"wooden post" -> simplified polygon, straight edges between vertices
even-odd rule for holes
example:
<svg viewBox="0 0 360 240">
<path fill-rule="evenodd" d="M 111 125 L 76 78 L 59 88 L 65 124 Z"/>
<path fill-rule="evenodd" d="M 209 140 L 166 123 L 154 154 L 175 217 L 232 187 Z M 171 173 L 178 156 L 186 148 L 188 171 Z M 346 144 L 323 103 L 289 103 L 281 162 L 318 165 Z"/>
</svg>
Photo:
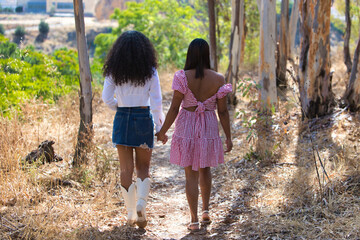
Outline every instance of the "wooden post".
<svg viewBox="0 0 360 240">
<path fill-rule="evenodd" d="M 85 161 L 86 154 L 85 147 L 90 143 L 92 134 L 92 85 L 91 87 L 92 78 L 90 70 L 89 59 L 85 35 L 84 13 L 83 4 L 83 0 L 73 0 L 74 8 L 74 13 L 76 29 L 77 44 L 80 74 L 80 125 L 79 127 L 77 143 L 74 156 L 73 165 L 78 166 Z"/>
<path fill-rule="evenodd" d="M 209 36 L 210 42 L 210 64 L 212 69 L 216 71 L 217 71 L 217 63 L 216 44 L 216 31 L 215 12 L 215 0 L 208 0 L 208 4 L 209 24 L 209 32 L 210 38 Z"/>
<path fill-rule="evenodd" d="M 301 0 L 299 5 L 301 16 L 301 51 L 299 69 L 299 84 L 300 98 L 303 114 L 303 118 L 313 118 L 325 115 L 331 112 L 334 102 L 334 98 L 331 87 L 332 75 L 330 72 L 330 26 L 331 4 L 331 0 L 314 0 L 310 1 L 306 0 Z"/>
<path fill-rule="evenodd" d="M 260 14 L 261 18 L 260 23 L 260 48 L 259 71 L 260 83 L 261 87 L 259 97 L 261 106 L 261 110 L 270 111 L 272 107 L 276 104 L 277 100 L 276 79 L 276 72 L 275 65 L 276 61 L 275 57 L 276 41 L 276 0 L 263 0 L 259 2 L 261 7 Z"/>
</svg>

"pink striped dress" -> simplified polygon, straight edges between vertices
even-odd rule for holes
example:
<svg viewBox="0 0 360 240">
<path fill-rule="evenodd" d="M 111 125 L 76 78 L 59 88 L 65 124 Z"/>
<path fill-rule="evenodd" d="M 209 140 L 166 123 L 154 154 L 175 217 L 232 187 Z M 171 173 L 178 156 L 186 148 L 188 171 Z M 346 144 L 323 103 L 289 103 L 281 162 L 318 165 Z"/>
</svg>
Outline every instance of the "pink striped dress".
<svg viewBox="0 0 360 240">
<path fill-rule="evenodd" d="M 219 134 L 218 121 L 215 113 L 217 100 L 226 96 L 226 95 L 233 90 L 231 84 L 226 84 L 219 88 L 216 94 L 202 102 L 198 101 L 188 87 L 186 76 L 184 70 L 181 70 L 175 73 L 172 86 L 172 89 L 178 91 L 184 95 L 180 111 L 175 122 L 175 129 L 172 138 L 170 156 L 170 162 L 177 165 L 184 167 L 192 166 L 192 170 L 198 171 L 199 168 L 214 167 L 224 162 L 224 155 L 222 142 Z M 192 107 L 193 106 L 197 106 L 196 110 L 193 113 L 182 108 Z"/>
</svg>

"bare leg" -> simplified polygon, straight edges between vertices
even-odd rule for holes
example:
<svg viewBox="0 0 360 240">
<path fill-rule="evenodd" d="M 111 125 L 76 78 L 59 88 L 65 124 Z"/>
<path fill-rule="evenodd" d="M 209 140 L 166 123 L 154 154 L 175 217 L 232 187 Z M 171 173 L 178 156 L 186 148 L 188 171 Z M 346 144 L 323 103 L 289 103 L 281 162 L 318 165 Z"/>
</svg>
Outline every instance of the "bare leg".
<svg viewBox="0 0 360 240">
<path fill-rule="evenodd" d="M 120 176 L 121 184 L 127 191 L 132 182 L 132 177 L 134 170 L 133 150 L 133 148 L 131 147 L 124 146 L 120 145 L 117 145 L 118 154 L 120 162 Z"/>
<path fill-rule="evenodd" d="M 136 166 L 137 178 L 139 178 L 142 180 L 149 177 L 150 160 L 151 160 L 152 149 L 148 148 L 137 147 L 135 148 L 136 158 Z"/>
<path fill-rule="evenodd" d="M 186 183 L 186 194 L 191 214 L 191 222 L 198 222 L 198 217 L 197 213 L 198 205 L 198 199 L 199 191 L 198 187 L 199 181 L 199 175 L 198 171 L 193 171 L 191 166 L 189 167 L 185 167 Z"/>
<path fill-rule="evenodd" d="M 199 176 L 201 193 L 203 205 L 202 208 L 203 211 L 208 210 L 209 210 L 209 201 L 211 192 L 212 180 L 211 171 L 210 167 L 206 167 L 208 168 L 200 168 L 199 171 Z"/>
<path fill-rule="evenodd" d="M 138 219 L 136 223 L 140 228 L 144 228 L 147 224 L 146 213 L 146 206 L 149 193 L 150 187 L 151 182 L 149 178 L 149 169 L 152 151 L 149 147 L 135 147 L 136 159 L 137 183 L 137 201 L 136 210 Z"/>
</svg>

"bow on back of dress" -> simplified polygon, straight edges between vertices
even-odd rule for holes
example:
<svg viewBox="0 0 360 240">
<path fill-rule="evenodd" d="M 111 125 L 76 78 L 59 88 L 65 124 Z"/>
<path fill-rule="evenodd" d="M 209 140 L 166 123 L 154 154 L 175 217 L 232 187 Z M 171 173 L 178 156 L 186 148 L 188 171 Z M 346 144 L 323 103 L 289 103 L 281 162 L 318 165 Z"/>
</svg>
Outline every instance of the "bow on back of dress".
<svg viewBox="0 0 360 240">
<path fill-rule="evenodd" d="M 199 139 L 202 136 L 205 130 L 205 115 L 204 113 L 206 109 L 204 103 L 199 101 L 197 101 L 197 107 L 195 111 L 197 115 L 196 119 L 195 128 L 196 135 Z"/>
</svg>

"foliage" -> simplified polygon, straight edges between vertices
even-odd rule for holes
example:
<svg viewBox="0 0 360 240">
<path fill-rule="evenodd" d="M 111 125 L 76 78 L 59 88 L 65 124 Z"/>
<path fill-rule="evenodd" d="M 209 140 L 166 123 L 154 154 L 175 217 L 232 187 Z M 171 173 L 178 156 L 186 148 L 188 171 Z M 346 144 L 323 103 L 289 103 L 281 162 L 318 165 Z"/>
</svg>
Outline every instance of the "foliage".
<svg viewBox="0 0 360 240">
<path fill-rule="evenodd" d="M 2 8 L 0 4 L 0 13 L 13 13 L 14 11 L 12 8 L 8 7 Z"/>
<path fill-rule="evenodd" d="M 0 35 L 4 35 L 5 34 L 5 30 L 3 25 L 1 23 L 0 26 Z"/>
<path fill-rule="evenodd" d="M 41 20 L 41 22 L 39 24 L 39 31 L 40 33 L 45 35 L 48 34 L 49 30 L 49 24 L 47 23 L 43 20 Z"/>
<path fill-rule="evenodd" d="M 360 19 L 360 0 L 350 0 L 350 16 L 352 24 L 351 26 L 351 30 L 350 43 L 351 51 L 352 53 L 354 48 L 355 49 L 356 44 L 359 38 L 360 24 L 359 25 Z M 345 5 L 344 1 L 334 1 L 334 6 L 338 13 L 337 15 L 332 14 L 331 19 L 332 24 L 335 28 L 340 29 L 343 33 L 345 30 L 346 24 L 343 19 L 345 15 Z"/>
<path fill-rule="evenodd" d="M 237 88 L 237 92 L 239 92 L 243 98 L 246 98 L 250 100 L 250 104 L 254 106 L 253 110 L 258 108 L 256 106 L 259 100 L 252 98 L 261 87 L 256 81 L 251 79 L 252 78 L 243 78 L 245 79 L 241 79 Z M 248 129 L 248 134 L 246 138 L 246 140 L 250 141 L 256 138 L 256 133 L 255 128 L 256 124 L 259 120 L 258 118 L 257 111 L 252 112 L 249 114 L 242 110 L 238 111 L 240 112 L 236 112 L 235 117 L 237 118 L 241 116 L 243 128 L 244 127 Z"/>
<path fill-rule="evenodd" d="M 15 30 L 15 31 L 14 35 L 19 38 L 23 38 L 25 35 L 26 34 L 25 29 L 23 26 L 17 26 Z"/>
<path fill-rule="evenodd" d="M 22 13 L 23 11 L 23 6 L 18 6 L 15 8 L 15 12 L 18 13 Z"/>
<path fill-rule="evenodd" d="M 145 34 L 152 42 L 158 54 L 159 65 L 164 66 L 170 63 L 174 64 L 178 67 L 184 66 L 187 48 L 191 40 L 197 37 L 205 38 L 207 36 L 197 30 L 201 27 L 201 22 L 195 18 L 196 12 L 193 8 L 186 4 L 173 0 L 165 0 L 161 1 L 155 0 L 146 0 L 140 3 L 134 2 L 127 2 L 127 9 L 122 11 L 116 8 L 111 18 L 118 21 L 119 26 L 113 29 L 111 33 L 98 35 L 95 40 L 96 47 L 95 52 L 95 57 L 99 58 L 103 61 L 112 44 L 123 31 L 130 30 L 136 30 Z"/>
<path fill-rule="evenodd" d="M 334 15 L 331 15 L 331 23 L 334 29 L 338 32 L 342 34 L 344 34 L 346 26 L 343 20 L 340 19 L 335 17 Z"/>
<path fill-rule="evenodd" d="M 78 74 L 78 66 L 76 52 L 73 50 L 62 49 L 54 51 L 54 56 L 49 56 L 34 50 L 34 47 L 30 46 L 24 49 L 19 49 L 16 44 L 9 42 L 9 40 L 0 36 L 0 111 L 2 115 L 9 115 L 12 109 L 20 109 L 20 104 L 25 100 L 34 98 L 41 99 L 46 102 L 51 103 L 57 100 L 60 96 L 65 94 L 77 87 L 78 81 L 76 81 Z"/>
<path fill-rule="evenodd" d="M 217 1 L 216 7 L 217 21 L 217 48 L 218 60 L 220 67 L 225 66 L 226 69 L 228 66 L 229 47 L 230 43 L 231 31 L 231 1 Z M 206 23 L 208 23 L 207 17 L 206 19 Z M 208 28 L 205 30 L 208 31 Z"/>
<path fill-rule="evenodd" d="M 244 57 L 245 61 L 245 67 L 251 68 L 255 68 L 255 66 L 257 66 L 259 59 L 259 53 L 260 33 L 259 29 L 260 23 L 260 15 L 258 9 L 258 7 L 256 1 L 250 0 L 246 0 L 245 3 L 246 22 L 247 32 L 245 43 L 246 44 Z"/>
</svg>

